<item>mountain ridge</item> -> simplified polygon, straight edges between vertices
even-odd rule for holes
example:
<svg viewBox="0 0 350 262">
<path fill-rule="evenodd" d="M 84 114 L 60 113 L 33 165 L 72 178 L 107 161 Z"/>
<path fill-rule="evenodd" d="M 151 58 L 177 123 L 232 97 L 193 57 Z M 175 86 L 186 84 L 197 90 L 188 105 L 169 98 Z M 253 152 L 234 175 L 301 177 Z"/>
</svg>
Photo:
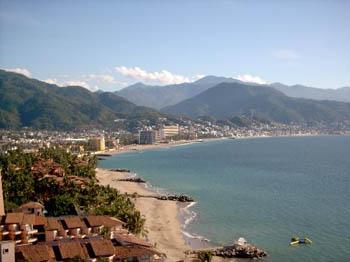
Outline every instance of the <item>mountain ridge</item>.
<svg viewBox="0 0 350 262">
<path fill-rule="evenodd" d="M 75 86 L 61 87 L 34 79 L 28 78 L 20 74 L 0 70 L 0 128 L 18 128 L 28 126 L 36 128 L 53 129 L 70 129 L 80 127 L 99 126 L 99 127 L 112 125 L 114 120 L 118 118 L 140 119 L 144 118 L 155 118 L 162 115 L 153 109 L 137 106 L 123 98 L 113 93 L 105 92 L 92 92 L 83 87 Z"/>
<path fill-rule="evenodd" d="M 321 101 L 299 98 L 294 98 L 290 97 L 268 85 L 251 85 L 236 83 L 221 83 L 205 91 L 198 95 L 183 101 L 175 105 L 163 108 L 163 112 L 179 115 L 186 115 L 191 117 L 210 116 L 219 119 L 227 119 L 235 116 L 255 114 L 261 117 L 269 120 L 288 124 L 293 123 L 320 122 L 350 121 L 350 103 L 331 101 Z"/>
<path fill-rule="evenodd" d="M 176 104 L 200 93 L 222 82 L 238 83 L 250 85 L 260 85 L 252 83 L 245 82 L 232 78 L 213 76 L 215 75 L 209 75 L 191 83 L 185 83 L 173 85 L 157 86 L 151 85 L 147 85 L 141 82 L 125 87 L 115 93 L 138 105 L 146 106 L 158 109 Z M 323 89 L 301 85 L 295 85 L 289 86 L 276 82 L 269 85 L 289 96 L 299 98 L 306 98 L 320 100 L 331 100 L 345 102 L 350 102 L 350 88 L 344 87 L 336 89 Z"/>
</svg>

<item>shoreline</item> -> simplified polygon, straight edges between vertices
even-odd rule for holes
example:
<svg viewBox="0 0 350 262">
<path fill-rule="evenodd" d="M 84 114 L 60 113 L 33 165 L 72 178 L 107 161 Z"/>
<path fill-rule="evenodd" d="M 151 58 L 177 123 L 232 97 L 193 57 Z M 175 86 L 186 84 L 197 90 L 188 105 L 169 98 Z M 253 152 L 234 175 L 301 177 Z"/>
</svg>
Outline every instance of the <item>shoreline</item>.
<svg viewBox="0 0 350 262">
<path fill-rule="evenodd" d="M 154 198 L 141 198 L 131 199 L 134 202 L 136 209 L 140 211 L 142 215 L 146 219 L 145 228 L 148 231 L 147 238 L 155 247 L 166 254 L 168 261 L 176 261 L 185 259 L 185 251 L 193 249 L 184 238 L 182 230 L 181 220 L 179 216 L 181 212 L 180 209 L 183 208 L 177 201 L 158 200 Z M 116 179 L 124 178 L 133 174 L 128 173 L 112 171 L 106 169 L 98 168 L 96 170 L 96 177 L 101 185 L 109 185 L 123 193 L 133 194 L 135 192 L 141 195 L 154 195 L 154 192 L 150 189 L 138 183 L 122 181 L 116 181 Z"/>
<path fill-rule="evenodd" d="M 138 144 L 127 145 L 122 147 L 118 149 L 107 150 L 98 152 L 95 152 L 96 155 L 103 154 L 108 154 L 112 156 L 120 154 L 136 152 L 140 152 L 150 150 L 162 149 L 166 149 L 179 146 L 193 145 L 193 144 L 217 141 L 229 139 L 228 137 L 221 137 L 219 138 L 210 138 L 191 140 L 183 140 L 175 141 L 167 143 L 145 144 L 146 145 L 140 144 L 142 145 Z"/>
<path fill-rule="evenodd" d="M 105 158 L 104 154 L 108 155 L 107 157 L 126 153 L 141 152 L 151 150 L 164 149 L 168 149 L 173 147 L 191 145 L 199 143 L 205 143 L 224 140 L 243 140 L 250 139 L 273 138 L 284 138 L 288 137 L 289 138 L 308 137 L 331 136 L 350 136 L 349 134 L 330 135 L 328 134 L 297 134 L 293 135 L 289 135 L 267 136 L 253 136 L 231 137 L 227 137 L 207 138 L 191 140 L 183 140 L 175 141 L 167 143 L 145 144 L 137 144 L 125 145 L 118 149 L 112 149 L 103 151 L 99 151 L 95 152 L 96 155 L 100 155 Z"/>
</svg>

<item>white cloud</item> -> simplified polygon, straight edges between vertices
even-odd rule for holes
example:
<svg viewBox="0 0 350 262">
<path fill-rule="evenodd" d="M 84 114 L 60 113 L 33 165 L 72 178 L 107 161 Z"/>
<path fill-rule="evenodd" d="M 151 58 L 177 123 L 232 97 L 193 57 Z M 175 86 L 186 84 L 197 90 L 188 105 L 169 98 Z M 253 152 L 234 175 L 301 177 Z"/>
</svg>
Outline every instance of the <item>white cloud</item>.
<svg viewBox="0 0 350 262">
<path fill-rule="evenodd" d="M 267 81 L 258 76 L 254 76 L 249 74 L 245 74 L 243 75 L 239 75 L 233 78 L 239 80 L 243 82 L 247 82 L 259 84 L 267 84 Z"/>
<path fill-rule="evenodd" d="M 90 85 L 87 82 L 79 80 L 72 80 L 64 82 L 64 85 L 67 86 L 80 86 L 84 87 L 88 89 L 90 89 Z"/>
<path fill-rule="evenodd" d="M 61 87 L 68 86 L 81 86 L 86 88 L 92 91 L 94 91 L 98 90 L 101 85 L 104 89 L 111 89 L 112 91 L 116 89 L 116 85 L 119 86 L 126 86 L 127 84 L 123 82 L 116 80 L 112 75 L 104 74 L 90 74 L 88 75 L 82 75 L 76 78 L 72 79 L 67 76 L 62 76 L 58 78 L 49 78 L 45 80 L 44 81 L 50 84 L 54 84 Z"/>
<path fill-rule="evenodd" d="M 157 71 L 153 72 L 148 72 L 138 67 L 133 67 L 129 68 L 124 66 L 118 66 L 120 67 L 115 67 L 116 71 L 120 73 L 125 76 L 135 79 L 147 82 L 158 82 L 164 84 L 178 84 L 186 82 L 190 82 L 194 81 L 194 80 L 184 76 L 174 74 L 166 70 L 162 70 L 158 72 Z"/>
<path fill-rule="evenodd" d="M 86 77 L 89 80 L 95 80 L 103 82 L 112 83 L 118 83 L 118 81 L 116 81 L 112 75 L 104 74 L 91 74 Z"/>
<path fill-rule="evenodd" d="M 200 74 L 198 75 L 196 75 L 191 78 L 191 82 L 193 82 L 205 77 L 207 75 Z"/>
<path fill-rule="evenodd" d="M 55 78 L 48 78 L 50 79 L 42 80 L 45 82 L 49 84 L 51 84 L 60 85 L 57 79 Z"/>
<path fill-rule="evenodd" d="M 291 61 L 299 60 L 300 56 L 296 51 L 289 49 L 280 49 L 278 50 L 277 50 L 273 53 L 274 57 L 280 60 L 292 62 Z"/>
<path fill-rule="evenodd" d="M 92 89 L 88 82 L 81 80 L 61 80 L 61 81 L 55 78 L 50 78 L 43 81 L 50 84 L 54 84 L 61 87 L 70 86 L 80 86 L 88 89 L 92 91 L 96 90 L 96 88 L 94 86 Z"/>
<path fill-rule="evenodd" d="M 31 77 L 31 72 L 28 70 L 24 68 L 12 68 L 10 69 L 3 69 L 6 71 L 12 72 L 16 73 L 21 74 L 27 77 Z"/>
</svg>

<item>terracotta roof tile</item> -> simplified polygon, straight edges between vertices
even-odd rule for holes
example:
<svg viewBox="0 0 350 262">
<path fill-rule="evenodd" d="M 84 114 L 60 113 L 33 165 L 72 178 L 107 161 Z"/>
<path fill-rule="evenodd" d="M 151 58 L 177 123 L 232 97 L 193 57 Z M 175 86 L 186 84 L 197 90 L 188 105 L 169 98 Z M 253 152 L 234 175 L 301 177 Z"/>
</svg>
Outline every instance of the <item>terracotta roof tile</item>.
<svg viewBox="0 0 350 262">
<path fill-rule="evenodd" d="M 6 216 L 5 223 L 8 224 L 21 224 L 23 220 L 23 215 L 25 214 L 21 213 L 8 213 Z"/>
<path fill-rule="evenodd" d="M 20 206 L 20 208 L 44 208 L 44 207 L 41 203 L 37 202 L 30 202 L 26 203 Z"/>
<path fill-rule="evenodd" d="M 35 224 L 33 225 L 42 225 L 47 226 L 48 222 L 47 224 L 47 218 L 43 216 L 38 215 L 36 216 L 35 217 Z"/>
<path fill-rule="evenodd" d="M 39 244 L 37 245 L 31 245 L 21 246 L 17 247 L 17 252 L 22 253 L 22 256 L 27 260 L 34 262 L 51 261 L 55 261 L 54 256 L 54 254 L 52 248 L 46 245 Z"/>
<path fill-rule="evenodd" d="M 151 247 L 153 245 L 149 243 L 142 239 L 130 234 L 127 235 L 123 234 L 115 234 L 114 237 L 114 239 L 118 240 L 116 241 L 122 244 L 120 245 L 138 245 L 147 247 Z"/>
<path fill-rule="evenodd" d="M 86 219 L 88 222 L 89 226 L 94 227 L 103 225 L 107 227 L 109 227 L 120 226 L 124 224 L 123 222 L 115 218 L 106 216 L 102 216 L 90 215 L 86 217 Z"/>
<path fill-rule="evenodd" d="M 63 219 L 68 229 L 78 228 L 82 228 L 84 226 L 82 221 L 81 220 L 78 216 L 74 216 L 70 217 L 64 217 Z"/>
<path fill-rule="evenodd" d="M 157 255 L 162 256 L 162 254 L 154 249 L 150 248 L 141 247 L 135 246 L 137 247 L 130 247 L 116 246 L 115 249 L 115 253 L 116 257 L 121 259 L 130 257 L 148 256 L 152 256 L 156 254 Z"/>
<path fill-rule="evenodd" d="M 47 220 L 47 224 L 45 228 L 47 230 L 57 230 L 61 228 L 61 226 L 57 219 L 53 217 L 48 217 Z"/>
<path fill-rule="evenodd" d="M 63 242 L 59 242 L 58 246 L 62 259 L 66 259 L 71 258 L 78 257 L 85 260 L 86 259 L 88 258 L 88 254 L 86 250 L 79 241 L 76 241 L 72 240 L 74 241 Z"/>
<path fill-rule="evenodd" d="M 96 257 L 103 256 L 110 256 L 114 254 L 114 248 L 111 241 L 106 239 L 92 239 L 94 240 L 90 240 L 89 244 L 90 244 L 94 254 Z"/>
<path fill-rule="evenodd" d="M 23 217 L 22 224 L 27 224 L 34 225 L 36 220 L 35 216 L 36 217 L 34 214 L 24 214 Z"/>
</svg>

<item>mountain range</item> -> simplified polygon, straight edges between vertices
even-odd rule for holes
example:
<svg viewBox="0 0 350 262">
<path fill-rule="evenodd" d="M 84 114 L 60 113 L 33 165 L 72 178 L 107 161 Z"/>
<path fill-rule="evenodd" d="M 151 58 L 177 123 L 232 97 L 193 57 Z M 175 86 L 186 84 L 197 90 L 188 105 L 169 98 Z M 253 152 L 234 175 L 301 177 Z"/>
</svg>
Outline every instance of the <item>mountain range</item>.
<svg viewBox="0 0 350 262">
<path fill-rule="evenodd" d="M 350 103 L 327 100 L 320 101 L 310 99 L 290 97 L 275 88 L 288 88 L 280 84 L 274 86 L 249 84 L 233 79 L 211 76 L 203 78 L 193 83 L 188 83 L 163 87 L 155 86 L 151 87 L 140 84 L 136 84 L 116 93 L 108 92 L 92 92 L 82 87 L 76 86 L 61 87 L 10 72 L 0 70 L 0 128 L 11 128 L 32 127 L 38 129 L 66 129 L 100 127 L 114 127 L 117 119 L 125 119 L 133 128 L 143 122 L 149 124 L 157 124 L 160 118 L 165 117 L 171 121 L 180 122 L 179 114 L 196 118 L 201 116 L 212 117 L 218 120 L 236 119 L 242 116 L 255 121 L 274 121 L 284 123 L 330 123 L 346 121 L 350 122 Z M 162 109 L 158 110 L 134 104 L 137 99 L 139 104 L 145 104 Z M 120 96 L 128 94 L 134 103 Z"/>
<path fill-rule="evenodd" d="M 165 107 L 174 105 L 182 101 L 192 97 L 220 83 L 226 82 L 231 83 L 238 83 L 245 84 L 247 83 L 231 78 L 212 76 L 208 76 L 191 83 L 186 83 L 163 86 L 152 86 L 139 83 L 133 84 L 115 93 L 138 105 L 143 106 L 151 107 L 156 109 L 160 109 Z M 291 97 L 312 99 L 319 100 L 332 100 L 344 102 L 350 102 L 350 87 L 346 87 L 335 89 L 324 89 L 309 87 L 301 85 L 296 85 L 290 86 L 279 83 L 275 83 L 268 85 L 276 89 Z"/>
<path fill-rule="evenodd" d="M 137 83 L 133 85 L 127 87 L 121 90 L 116 92 L 117 95 L 121 96 L 134 103 L 138 105 L 143 106 L 151 107 L 156 109 L 160 109 L 167 106 L 174 105 L 186 99 L 194 96 L 206 90 L 211 87 L 223 82 L 235 82 L 239 81 L 232 78 L 219 77 L 213 76 L 207 76 L 203 78 L 191 83 L 186 83 L 169 85 L 165 86 L 156 86 L 146 85 L 142 83 Z"/>
<path fill-rule="evenodd" d="M 226 119 L 242 115 L 249 116 L 253 116 L 272 121 L 284 123 L 303 123 L 324 122 L 328 123 L 346 121 L 350 121 L 350 103 L 341 102 L 326 100 L 322 101 L 300 98 L 293 98 L 286 95 L 270 86 L 262 85 L 252 85 L 235 82 L 236 83 L 222 83 L 210 88 L 203 92 L 197 95 L 172 106 L 165 107 L 163 111 L 167 113 L 191 116 L 191 117 L 210 116 L 219 119 Z"/>
<path fill-rule="evenodd" d="M 82 87 L 76 86 L 61 87 L 26 77 L 22 75 L 2 70 L 0 70 L 0 128 L 18 128 L 27 126 L 30 127 L 48 129 L 72 129 L 78 127 L 107 127 L 113 125 L 114 120 L 119 118 L 134 119 L 156 119 L 163 115 L 153 109 L 138 106 L 113 93 L 103 92 L 94 93 Z"/>
</svg>

